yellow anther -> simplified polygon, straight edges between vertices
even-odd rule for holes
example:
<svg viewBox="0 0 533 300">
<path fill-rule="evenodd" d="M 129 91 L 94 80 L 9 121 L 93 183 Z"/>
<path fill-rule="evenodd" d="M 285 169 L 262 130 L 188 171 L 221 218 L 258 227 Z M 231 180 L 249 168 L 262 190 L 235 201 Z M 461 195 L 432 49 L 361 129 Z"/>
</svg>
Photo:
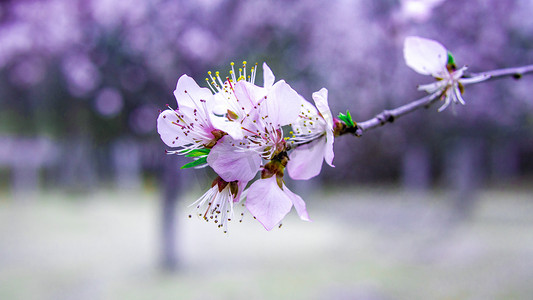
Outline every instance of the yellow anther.
<svg viewBox="0 0 533 300">
<path fill-rule="evenodd" d="M 234 66 L 234 62 L 231 62 L 230 65 L 233 66 Z"/>
<path fill-rule="evenodd" d="M 247 61 L 243 61 L 243 65 L 246 65 L 247 63 Z"/>
<path fill-rule="evenodd" d="M 211 75 L 213 73 L 210 71 L 208 71 L 208 75 Z"/>
</svg>

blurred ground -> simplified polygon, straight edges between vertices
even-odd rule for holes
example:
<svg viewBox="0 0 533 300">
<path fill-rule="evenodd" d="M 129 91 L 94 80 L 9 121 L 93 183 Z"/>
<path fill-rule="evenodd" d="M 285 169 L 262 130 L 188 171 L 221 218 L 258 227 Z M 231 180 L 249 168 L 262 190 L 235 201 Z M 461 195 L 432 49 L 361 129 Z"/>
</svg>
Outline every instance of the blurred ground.
<svg viewBox="0 0 533 300">
<path fill-rule="evenodd" d="M 391 188 L 374 188 L 367 190 L 327 190 L 307 197 L 312 223 L 298 221 L 293 210 L 281 229 L 267 232 L 247 214 L 242 224 L 232 223 L 228 235 L 199 220 L 186 218 L 190 212 L 186 205 L 199 195 L 199 191 L 185 197 L 178 208 L 178 232 L 180 268 L 174 273 L 163 272 L 158 265 L 159 243 L 158 194 L 150 192 L 129 192 L 103 191 L 88 195 L 77 195 L 55 192 L 27 195 L 27 201 L 17 203 L 4 194 L 0 198 L 0 299 L 377 299 L 525 299 L 533 295 L 533 203 L 530 190 L 490 189 L 480 195 L 472 216 L 458 223 L 449 209 L 445 193 L 409 195 Z"/>
</svg>

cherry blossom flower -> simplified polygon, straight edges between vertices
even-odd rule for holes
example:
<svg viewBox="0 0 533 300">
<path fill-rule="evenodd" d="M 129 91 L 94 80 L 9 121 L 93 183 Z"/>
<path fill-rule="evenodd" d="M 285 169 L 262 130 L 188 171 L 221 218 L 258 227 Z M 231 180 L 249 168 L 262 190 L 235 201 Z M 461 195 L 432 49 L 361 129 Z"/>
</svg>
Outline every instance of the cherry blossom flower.
<svg viewBox="0 0 533 300">
<path fill-rule="evenodd" d="M 226 122 L 224 118 L 216 116 L 212 111 L 213 95 L 209 89 L 199 87 L 193 79 L 186 75 L 184 75 L 179 78 L 174 94 L 177 101 L 177 109 L 170 108 L 160 113 L 157 122 L 158 133 L 165 144 L 170 147 L 183 149 L 169 152 L 183 154 L 195 149 L 208 148 L 213 147 L 218 139 L 227 134 L 239 137 L 239 133 L 234 129 L 237 127 L 230 122 Z"/>
<path fill-rule="evenodd" d="M 226 117 L 241 126 L 243 133 L 242 139 L 232 138 L 223 139 L 220 143 L 214 146 L 208 157 L 208 163 L 223 179 L 229 181 L 237 180 L 250 181 L 259 170 L 261 158 L 268 160 L 285 149 L 286 145 L 282 126 L 291 124 L 297 120 L 301 104 L 306 101 L 283 80 L 274 83 L 274 76 L 266 64 L 263 64 L 265 82 L 263 87 L 257 86 L 253 83 L 256 67 L 253 71 L 249 81 L 244 79 L 246 72 L 239 69 L 240 78 L 227 78 L 224 83 L 217 72 L 210 84 L 218 97 L 218 110 L 222 112 L 226 111 Z M 232 69 L 231 74 L 235 74 Z"/>
<path fill-rule="evenodd" d="M 480 82 L 490 78 L 484 75 L 468 78 L 463 77 L 467 67 L 465 66 L 459 69 L 456 68 L 453 57 L 443 45 L 433 40 L 412 36 L 405 38 L 404 49 L 404 57 L 407 65 L 418 73 L 424 75 L 430 75 L 437 79 L 436 82 L 419 86 L 418 89 L 428 92 L 430 94 L 439 93 L 442 100 L 444 100 L 444 104 L 438 109 L 439 112 L 448 107 L 451 103 L 455 104 L 459 103 L 465 105 L 462 95 L 465 85 Z"/>
<path fill-rule="evenodd" d="M 243 134 L 242 138 L 234 138 L 241 141 L 234 146 L 237 148 L 254 150 L 264 158 L 269 159 L 278 152 L 284 149 L 285 143 L 282 127 L 294 123 L 298 117 L 301 103 L 306 101 L 283 80 L 274 83 L 275 78 L 269 67 L 264 62 L 263 67 L 264 86 L 260 87 L 254 84 L 257 67 L 252 68 L 251 74 L 246 80 L 246 62 L 243 62 L 243 68 L 239 69 L 239 77 L 237 77 L 232 65 L 231 78 L 227 77 L 225 81 L 222 80 L 219 73 L 207 80 L 215 94 L 215 113 L 222 114 L 228 119 L 240 124 Z"/>
<path fill-rule="evenodd" d="M 295 154 L 295 174 L 305 177 L 312 173 L 319 173 L 324 158 L 330 165 L 333 158 L 332 148 L 333 142 L 333 119 L 327 105 L 327 90 L 323 89 L 313 95 L 318 111 L 284 81 L 275 82 L 275 77 L 267 65 L 263 64 L 264 87 L 255 85 L 257 66 L 252 67 L 251 72 L 247 74 L 245 61 L 242 68 L 236 73 L 233 64 L 229 76 L 223 81 L 219 72 L 208 73 L 207 81 L 209 88 L 201 88 L 190 77 L 183 75 L 179 80 L 174 94 L 178 105 L 176 109 L 169 109 L 161 113 L 158 119 L 158 131 L 167 146 L 181 148 L 168 153 L 184 154 L 195 158 L 202 157 L 203 165 L 194 163 L 194 167 L 209 165 L 218 175 L 211 188 L 195 202 L 199 215 L 207 221 L 213 221 L 226 231 L 228 221 L 234 218 L 233 204 L 245 197 L 248 210 L 269 230 L 279 223 L 294 205 L 302 220 L 309 220 L 304 201 L 288 189 L 283 182 L 283 172 L 287 164 L 288 156 L 287 138 L 284 132 L 284 126 L 293 126 L 297 132 L 304 128 L 313 128 L 310 134 L 304 132 L 293 135 L 292 143 L 303 144 L 303 148 L 311 146 L 313 154 L 319 149 L 320 154 L 314 156 L 318 161 L 311 164 L 312 171 L 306 171 L 300 154 Z M 254 181 L 246 191 L 247 182 L 252 181 L 260 170 L 262 179 Z M 316 138 L 318 143 L 311 143 Z M 303 154 L 310 151 L 303 149 Z M 262 166 L 264 160 L 269 161 Z"/>
<path fill-rule="evenodd" d="M 257 69 L 257 65 L 251 68 L 250 74 L 246 71 L 247 62 L 243 61 L 243 67 L 238 69 L 238 76 L 235 70 L 233 61 L 231 65 L 230 75 L 223 81 L 218 71 L 213 77 L 212 72 L 208 72 L 209 78 L 206 78 L 206 81 L 213 92 L 215 101 L 214 112 L 220 115 L 226 115 L 229 120 L 241 122 L 257 103 L 262 98 L 263 98 L 274 83 L 274 75 L 268 66 L 264 62 L 263 67 L 264 87 L 255 86 L 255 80 Z M 248 90 L 253 90 L 253 94 L 248 94 Z"/>
<path fill-rule="evenodd" d="M 305 204 L 301 198 L 290 191 L 282 182 L 283 170 L 286 164 L 286 141 L 284 137 L 283 126 L 291 125 L 298 120 L 302 104 L 307 102 L 283 80 L 274 83 L 275 77 L 267 65 L 263 64 L 265 82 L 263 87 L 256 86 L 253 82 L 255 75 L 254 71 L 247 81 L 245 71 L 239 70 L 239 78 L 233 75 L 234 71 L 230 72 L 234 78 L 228 78 L 223 83 L 218 72 L 212 79 L 210 83 L 218 102 L 217 107 L 218 113 L 226 113 L 226 118 L 240 124 L 243 131 L 243 139 L 235 139 L 231 137 L 224 137 L 213 147 L 207 159 L 208 163 L 224 181 L 249 182 L 261 168 L 262 159 L 269 160 L 262 170 L 262 179 L 255 182 L 249 187 L 246 199 L 246 207 L 269 231 L 284 218 L 294 204 L 303 219 L 309 219 L 305 210 Z M 279 157 L 284 157 L 284 165 L 281 167 Z M 276 166 L 276 172 L 268 171 L 271 166 Z M 281 181 L 281 185 L 273 184 L 277 180 Z"/>
<path fill-rule="evenodd" d="M 293 136 L 289 141 L 292 147 L 298 146 L 290 152 L 287 167 L 288 172 L 291 178 L 299 180 L 307 180 L 319 174 L 321 170 L 323 159 L 328 164 L 333 167 L 332 161 L 334 157 L 333 149 L 334 135 L 334 123 L 332 115 L 328 105 L 328 93 L 327 89 L 323 88 L 312 95 L 316 108 L 306 101 L 301 104 L 301 111 L 297 122 L 292 127 L 294 131 Z"/>
<path fill-rule="evenodd" d="M 198 216 L 202 218 L 207 222 L 212 221 L 220 228 L 227 232 L 227 223 L 233 219 L 234 219 L 234 203 L 240 202 L 243 190 L 247 183 L 248 182 L 227 182 L 218 176 L 213 182 L 211 188 L 196 201 L 189 206 L 196 206 Z M 190 214 L 189 217 L 193 217 Z"/>
</svg>

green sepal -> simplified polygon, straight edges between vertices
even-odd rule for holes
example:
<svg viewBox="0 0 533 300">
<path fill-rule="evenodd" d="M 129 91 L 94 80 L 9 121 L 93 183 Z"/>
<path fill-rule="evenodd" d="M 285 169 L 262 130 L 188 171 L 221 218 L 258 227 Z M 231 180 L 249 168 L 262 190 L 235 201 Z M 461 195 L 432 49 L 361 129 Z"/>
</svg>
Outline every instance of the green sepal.
<svg viewBox="0 0 533 300">
<path fill-rule="evenodd" d="M 353 121 L 350 113 L 348 109 L 346 112 L 346 114 L 340 113 L 339 112 L 338 118 L 342 121 L 349 127 L 354 127 L 355 125 L 354 121 Z"/>
<path fill-rule="evenodd" d="M 182 166 L 181 169 L 193 168 L 194 167 L 200 166 L 207 163 L 207 156 L 203 156 L 199 158 Z"/>
<path fill-rule="evenodd" d="M 454 57 L 450 51 L 448 51 L 448 56 L 447 65 L 455 65 L 455 61 Z"/>
<path fill-rule="evenodd" d="M 187 153 L 185 156 L 186 157 L 196 157 L 205 156 L 209 154 L 210 153 L 210 149 L 206 148 L 202 149 L 195 149 L 188 152 Z"/>
</svg>

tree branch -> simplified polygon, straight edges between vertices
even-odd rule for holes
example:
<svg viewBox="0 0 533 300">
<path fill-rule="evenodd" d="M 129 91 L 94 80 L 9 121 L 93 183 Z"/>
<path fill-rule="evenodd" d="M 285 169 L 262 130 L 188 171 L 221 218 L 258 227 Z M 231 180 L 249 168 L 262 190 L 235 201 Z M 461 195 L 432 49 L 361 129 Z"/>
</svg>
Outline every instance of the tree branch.
<svg viewBox="0 0 533 300">
<path fill-rule="evenodd" d="M 496 70 L 479 73 L 471 73 L 470 76 L 472 77 L 481 76 L 486 75 L 484 76 L 489 76 L 489 79 L 495 79 L 503 77 L 512 76 L 513 78 L 517 79 L 521 78 L 524 74 L 533 72 L 533 65 L 527 65 L 525 66 L 512 68 L 498 69 Z"/>
<path fill-rule="evenodd" d="M 373 118 L 362 122 L 357 122 L 357 128 L 347 128 L 340 134 L 347 133 L 351 133 L 357 136 L 361 136 L 364 132 L 384 125 L 388 123 L 392 123 L 397 118 L 412 112 L 422 107 L 426 108 L 430 106 L 440 98 L 441 94 L 437 93 L 434 93 L 394 109 L 390 110 L 384 110 Z M 533 65 L 527 65 L 522 67 L 499 69 L 480 73 L 472 73 L 467 76 L 469 77 L 488 76 L 488 80 L 511 76 L 516 79 L 520 78 L 525 74 L 533 72 Z"/>
<path fill-rule="evenodd" d="M 439 93 L 435 93 L 426 96 L 422 98 L 401 106 L 397 108 L 390 110 L 385 110 L 371 119 L 363 122 L 357 122 L 357 126 L 356 131 L 351 133 L 357 136 L 361 136 L 365 132 L 372 129 L 385 125 L 385 124 L 394 122 L 395 119 L 412 112 L 418 109 L 423 107 L 427 108 L 432 104 L 439 98 L 440 94 Z"/>
</svg>

